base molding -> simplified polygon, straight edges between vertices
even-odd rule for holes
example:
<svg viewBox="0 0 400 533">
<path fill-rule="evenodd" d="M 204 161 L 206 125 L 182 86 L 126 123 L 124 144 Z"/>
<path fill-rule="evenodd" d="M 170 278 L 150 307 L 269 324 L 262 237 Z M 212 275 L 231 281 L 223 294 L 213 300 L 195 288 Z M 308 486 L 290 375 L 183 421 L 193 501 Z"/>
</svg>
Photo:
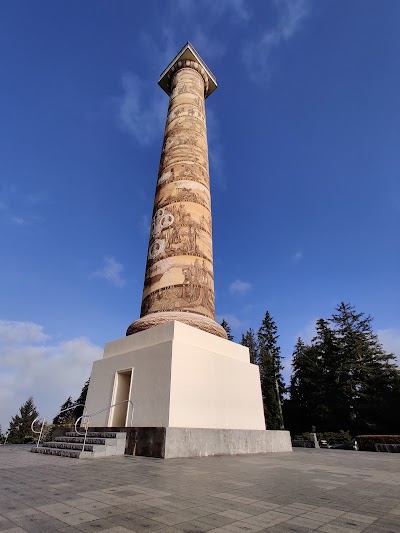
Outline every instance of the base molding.
<svg viewBox="0 0 400 533">
<path fill-rule="evenodd" d="M 124 454 L 129 455 L 163 458 L 201 457 L 217 455 L 232 455 L 266 453 L 283 452 L 292 452 L 290 432 L 282 430 L 249 430 L 202 428 L 147 427 L 122 427 L 118 428 L 102 427 L 91 427 L 90 431 L 103 432 L 101 431 L 122 432 L 127 432 L 127 446 Z"/>
</svg>

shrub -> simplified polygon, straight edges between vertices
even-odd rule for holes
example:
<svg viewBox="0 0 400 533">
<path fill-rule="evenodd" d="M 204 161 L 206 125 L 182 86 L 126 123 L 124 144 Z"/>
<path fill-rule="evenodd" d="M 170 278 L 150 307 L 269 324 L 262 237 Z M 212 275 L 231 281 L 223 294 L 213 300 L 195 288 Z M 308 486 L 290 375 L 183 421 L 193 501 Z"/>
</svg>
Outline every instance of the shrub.
<svg viewBox="0 0 400 533">
<path fill-rule="evenodd" d="M 356 437 L 358 445 L 360 451 L 376 451 L 375 444 L 400 444 L 400 435 L 360 435 Z"/>
<path fill-rule="evenodd" d="M 348 431 L 344 431 L 342 430 L 338 432 L 325 432 L 317 434 L 318 441 L 322 440 L 322 439 L 326 440 L 330 444 L 352 444 L 354 439 Z"/>
<path fill-rule="evenodd" d="M 354 439 L 348 431 L 341 430 L 337 432 L 329 432 L 317 433 L 317 437 L 318 441 L 322 440 L 326 440 L 330 444 L 347 444 L 351 445 Z M 309 440 L 310 433 L 306 432 L 300 435 L 295 435 L 293 438 L 296 440 Z"/>
</svg>

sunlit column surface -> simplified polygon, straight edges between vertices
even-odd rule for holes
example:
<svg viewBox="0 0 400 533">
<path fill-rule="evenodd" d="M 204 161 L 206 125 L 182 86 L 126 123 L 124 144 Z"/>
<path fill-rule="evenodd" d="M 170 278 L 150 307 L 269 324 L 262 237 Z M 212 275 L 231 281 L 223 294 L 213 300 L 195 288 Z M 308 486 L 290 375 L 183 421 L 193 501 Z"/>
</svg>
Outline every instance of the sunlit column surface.
<svg viewBox="0 0 400 533">
<path fill-rule="evenodd" d="M 216 87 L 215 79 L 189 42 L 162 74 L 159 84 L 170 96 L 152 218 L 141 311 L 141 318 L 129 326 L 127 335 L 173 320 L 177 320 L 225 338 L 227 333 L 215 320 L 213 259 L 212 252 L 212 231 L 205 105 L 205 99 Z"/>
</svg>

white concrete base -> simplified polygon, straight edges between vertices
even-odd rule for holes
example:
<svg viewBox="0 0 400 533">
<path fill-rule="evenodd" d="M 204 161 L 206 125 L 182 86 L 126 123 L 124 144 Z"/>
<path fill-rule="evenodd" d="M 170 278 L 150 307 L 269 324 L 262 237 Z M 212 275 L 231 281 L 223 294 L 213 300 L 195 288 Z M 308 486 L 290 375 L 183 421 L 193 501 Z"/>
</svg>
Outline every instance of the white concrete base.
<svg viewBox="0 0 400 533">
<path fill-rule="evenodd" d="M 90 427 L 145 427 L 265 430 L 265 424 L 258 366 L 249 363 L 249 352 L 247 348 L 179 322 L 173 321 L 106 344 L 103 358 L 93 364 L 85 411 L 90 414 L 119 401 L 129 398 L 134 404 L 133 419 L 126 410 L 126 404 L 96 415 L 90 419 Z"/>
</svg>

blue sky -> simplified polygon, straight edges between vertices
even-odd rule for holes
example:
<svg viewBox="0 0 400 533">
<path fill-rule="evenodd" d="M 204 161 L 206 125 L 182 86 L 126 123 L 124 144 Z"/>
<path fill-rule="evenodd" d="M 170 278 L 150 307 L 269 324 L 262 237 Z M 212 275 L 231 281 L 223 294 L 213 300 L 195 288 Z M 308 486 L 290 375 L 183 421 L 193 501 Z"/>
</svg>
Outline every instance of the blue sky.
<svg viewBox="0 0 400 533">
<path fill-rule="evenodd" d="M 159 74 L 189 39 L 218 79 L 219 89 L 206 101 L 210 149 L 217 318 L 227 318 L 237 341 L 250 326 L 257 330 L 267 308 L 277 323 L 287 376 L 294 344 L 299 334 L 309 341 L 316 318 L 329 316 L 342 299 L 375 317 L 374 325 L 387 349 L 400 354 L 399 272 L 400 168 L 400 32 L 400 4 L 396 2 L 325 0 L 278 0 L 245 2 L 240 0 L 185 0 L 144 2 L 87 0 L 83 2 L 32 1 L 2 3 L 0 22 L 0 68 L 3 75 L 0 90 L 0 420 L 3 430 L 21 403 L 32 393 L 42 414 L 52 414 L 70 393 L 76 397 L 90 372 L 92 360 L 101 357 L 104 343 L 124 336 L 126 327 L 139 316 L 149 226 L 168 98 L 157 85 Z"/>
</svg>

